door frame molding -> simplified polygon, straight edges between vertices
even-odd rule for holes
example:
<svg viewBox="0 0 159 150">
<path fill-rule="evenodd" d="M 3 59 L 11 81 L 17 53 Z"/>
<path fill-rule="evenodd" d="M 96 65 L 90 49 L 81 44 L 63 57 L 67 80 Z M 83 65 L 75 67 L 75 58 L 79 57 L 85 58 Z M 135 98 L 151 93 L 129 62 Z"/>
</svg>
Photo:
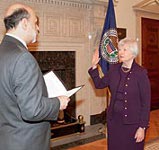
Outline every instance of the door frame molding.
<svg viewBox="0 0 159 150">
<path fill-rule="evenodd" d="M 135 12 L 136 18 L 136 39 L 138 39 L 139 45 L 139 54 L 137 58 L 137 62 L 141 65 L 142 65 L 142 35 L 141 31 L 142 33 L 141 21 L 142 19 L 140 18 L 146 18 L 159 20 L 159 1 L 157 0 L 145 0 L 141 2 L 134 6 L 133 7 L 133 8 Z"/>
</svg>

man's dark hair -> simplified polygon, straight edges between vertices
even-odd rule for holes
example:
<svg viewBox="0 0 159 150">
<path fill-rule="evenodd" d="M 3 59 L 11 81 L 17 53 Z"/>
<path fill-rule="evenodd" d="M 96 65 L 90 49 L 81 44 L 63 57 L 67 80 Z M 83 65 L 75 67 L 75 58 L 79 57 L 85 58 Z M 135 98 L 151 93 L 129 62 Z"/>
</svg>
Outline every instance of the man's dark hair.
<svg viewBox="0 0 159 150">
<path fill-rule="evenodd" d="M 5 27 L 7 31 L 11 29 L 16 28 L 16 27 L 23 18 L 29 19 L 30 15 L 28 11 L 27 10 L 23 8 L 20 8 L 15 11 L 10 15 L 4 18 L 4 21 Z"/>
</svg>

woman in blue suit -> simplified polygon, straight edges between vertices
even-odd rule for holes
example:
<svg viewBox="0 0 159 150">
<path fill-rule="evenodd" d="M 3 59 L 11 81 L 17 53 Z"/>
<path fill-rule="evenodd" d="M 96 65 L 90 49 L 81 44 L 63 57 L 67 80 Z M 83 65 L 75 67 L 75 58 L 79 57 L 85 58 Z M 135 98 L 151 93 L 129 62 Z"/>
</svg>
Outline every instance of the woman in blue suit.
<svg viewBox="0 0 159 150">
<path fill-rule="evenodd" d="M 138 49 L 137 42 L 134 40 L 125 38 L 118 43 L 118 51 L 119 59 L 121 63 L 110 65 L 109 71 L 107 73 L 103 78 L 100 78 L 97 68 L 97 65 L 99 61 L 99 57 L 98 50 L 96 50 L 93 56 L 92 61 L 92 67 L 89 69 L 89 73 L 94 83 L 96 88 L 100 89 L 101 88 L 109 87 L 111 93 L 111 97 L 110 104 L 107 110 L 107 118 L 108 140 L 108 150 L 144 150 L 144 142 L 146 130 L 149 125 L 150 103 L 151 95 L 150 84 L 147 73 L 147 70 L 142 67 L 136 63 L 135 59 L 138 53 Z"/>
</svg>

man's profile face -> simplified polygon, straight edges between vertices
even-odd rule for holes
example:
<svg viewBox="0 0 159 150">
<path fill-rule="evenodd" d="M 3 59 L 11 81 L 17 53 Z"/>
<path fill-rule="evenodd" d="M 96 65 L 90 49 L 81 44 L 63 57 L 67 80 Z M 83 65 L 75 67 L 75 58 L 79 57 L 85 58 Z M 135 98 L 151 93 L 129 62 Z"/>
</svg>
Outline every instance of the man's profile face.
<svg viewBox="0 0 159 150">
<path fill-rule="evenodd" d="M 30 42 L 32 43 L 36 42 L 38 33 L 39 33 L 39 30 L 38 19 L 34 12 L 31 10 L 30 13 L 30 18 L 28 20 L 28 35 L 29 33 L 28 38 L 30 38 Z"/>
</svg>

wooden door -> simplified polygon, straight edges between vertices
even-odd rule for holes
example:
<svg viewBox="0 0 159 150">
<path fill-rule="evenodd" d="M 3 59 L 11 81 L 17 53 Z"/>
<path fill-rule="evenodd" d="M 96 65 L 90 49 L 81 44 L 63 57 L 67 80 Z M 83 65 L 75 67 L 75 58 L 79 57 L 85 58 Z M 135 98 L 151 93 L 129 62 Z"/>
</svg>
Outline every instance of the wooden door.
<svg viewBox="0 0 159 150">
<path fill-rule="evenodd" d="M 142 65 L 146 68 L 148 69 L 148 74 L 150 79 L 151 85 L 151 90 L 152 94 L 151 99 L 151 109 L 158 109 L 159 107 L 159 20 L 150 19 L 146 18 L 142 18 L 142 55 Z"/>
</svg>

